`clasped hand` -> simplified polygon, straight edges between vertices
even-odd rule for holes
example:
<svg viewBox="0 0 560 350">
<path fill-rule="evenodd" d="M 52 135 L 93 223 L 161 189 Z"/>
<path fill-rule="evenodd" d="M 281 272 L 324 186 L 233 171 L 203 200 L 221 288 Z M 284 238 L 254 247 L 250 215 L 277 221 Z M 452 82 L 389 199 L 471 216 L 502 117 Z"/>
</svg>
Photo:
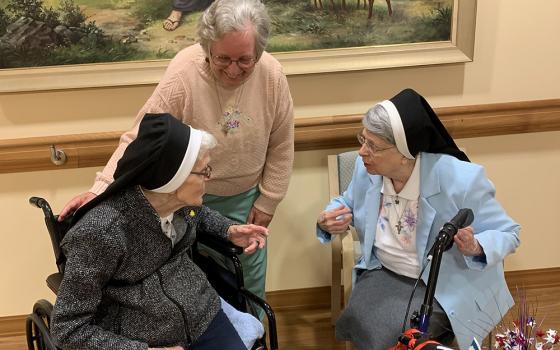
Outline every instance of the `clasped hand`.
<svg viewBox="0 0 560 350">
<path fill-rule="evenodd" d="M 317 223 L 322 230 L 327 232 L 331 234 L 341 234 L 345 232 L 348 228 L 353 216 L 350 209 L 344 205 L 340 205 L 340 206 L 334 209 L 326 211 L 321 212 L 317 220 Z"/>
<path fill-rule="evenodd" d="M 454 241 L 458 249 L 463 255 L 468 256 L 479 256 L 485 254 L 481 246 L 478 241 L 475 237 L 473 227 L 469 226 L 458 230 L 457 234 L 454 237 Z"/>
<path fill-rule="evenodd" d="M 246 225 L 233 225 L 229 227 L 228 232 L 228 237 L 231 242 L 236 245 L 243 248 L 245 253 L 250 254 L 254 253 L 257 249 L 261 249 L 265 246 L 267 238 L 269 234 L 268 229 L 262 226 L 251 224 Z"/>
</svg>

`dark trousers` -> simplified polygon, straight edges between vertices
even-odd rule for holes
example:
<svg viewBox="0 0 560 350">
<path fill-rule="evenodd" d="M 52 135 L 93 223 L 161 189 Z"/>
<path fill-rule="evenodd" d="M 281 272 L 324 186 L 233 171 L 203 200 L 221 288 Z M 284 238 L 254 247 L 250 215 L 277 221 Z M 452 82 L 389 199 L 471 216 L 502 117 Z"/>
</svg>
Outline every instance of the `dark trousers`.
<svg viewBox="0 0 560 350">
<path fill-rule="evenodd" d="M 184 12 L 189 12 L 206 9 L 213 1 L 214 0 L 173 0 L 173 9 L 176 10 Z"/>
<path fill-rule="evenodd" d="M 247 350 L 237 332 L 223 311 L 221 309 L 219 312 L 210 324 L 207 330 L 187 349 L 190 350 L 213 350 L 217 349 L 240 350 Z"/>
</svg>

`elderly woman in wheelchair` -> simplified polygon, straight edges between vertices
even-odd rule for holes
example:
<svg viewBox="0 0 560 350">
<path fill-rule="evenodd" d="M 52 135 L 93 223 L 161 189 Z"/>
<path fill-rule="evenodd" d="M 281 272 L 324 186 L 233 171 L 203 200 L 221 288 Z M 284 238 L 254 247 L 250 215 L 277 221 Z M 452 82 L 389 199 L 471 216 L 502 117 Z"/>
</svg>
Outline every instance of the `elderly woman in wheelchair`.
<svg viewBox="0 0 560 350">
<path fill-rule="evenodd" d="M 209 150 L 215 146 L 215 140 L 210 134 L 191 128 L 167 114 L 147 114 L 140 124 L 137 138 L 129 145 L 117 166 L 113 182 L 104 193 L 82 207 L 73 216 L 71 227 L 61 244 L 66 260 L 64 273 L 51 319 L 51 333 L 58 346 L 64 349 L 234 349 L 247 349 L 238 333 L 222 309 L 220 298 L 198 266 L 194 264 L 189 254 L 196 235 L 215 235 L 229 240 L 249 254 L 264 247 L 268 233 L 266 228 L 254 225 L 240 225 L 201 205 L 206 181 L 211 175 Z"/>
<path fill-rule="evenodd" d="M 447 345 L 455 338 L 460 348 L 466 350 L 475 336 L 480 340 L 494 327 L 514 303 L 505 281 L 502 260 L 519 246 L 519 225 L 509 218 L 495 198 L 495 189 L 485 175 L 482 167 L 469 162 L 467 157 L 457 146 L 425 99 L 413 90 L 407 89 L 390 99 L 377 104 L 367 112 L 363 119 L 364 129 L 357 135 L 361 145 L 350 185 L 342 195 L 332 200 L 317 220 L 317 238 L 324 243 L 329 242 L 334 234 L 344 233 L 350 224 L 355 227 L 360 243 L 362 255 L 354 267 L 354 286 L 348 304 L 336 323 L 337 339 L 350 341 L 360 349 L 383 350 L 395 345 L 402 330 L 403 320 L 417 277 L 422 279 L 412 300 L 413 310 L 421 304 L 429 271 L 424 269 L 431 255 L 430 251 L 441 227 L 462 208 L 470 208 L 475 213 L 472 225 L 459 230 L 454 239 L 455 245 L 443 255 L 429 329 L 432 337 Z"/>
</svg>

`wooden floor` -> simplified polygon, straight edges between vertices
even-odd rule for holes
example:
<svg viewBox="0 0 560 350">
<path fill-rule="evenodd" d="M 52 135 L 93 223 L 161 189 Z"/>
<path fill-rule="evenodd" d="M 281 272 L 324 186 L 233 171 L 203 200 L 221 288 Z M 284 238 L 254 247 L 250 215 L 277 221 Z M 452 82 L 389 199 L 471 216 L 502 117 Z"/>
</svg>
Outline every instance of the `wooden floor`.
<svg viewBox="0 0 560 350">
<path fill-rule="evenodd" d="M 334 337 L 334 329 L 330 323 L 330 309 L 326 306 L 322 308 L 306 309 L 307 310 L 293 309 L 275 310 L 277 321 L 277 327 L 279 339 L 279 349 L 310 349 L 341 350 L 345 349 L 344 343 L 336 341 Z M 0 337 L 0 350 L 27 350 L 27 345 L 24 335 L 15 337 Z"/>
<path fill-rule="evenodd" d="M 330 323 L 330 309 L 326 306 L 321 308 L 305 309 L 276 309 L 280 349 L 309 349 L 340 350 L 344 349 L 344 343 L 337 342 L 334 337 L 334 329 Z M 546 330 L 550 328 L 560 330 L 560 286 L 530 289 L 526 291 L 527 302 L 535 307 L 529 309 L 536 309 L 537 322 L 543 321 L 541 328 Z M 27 350 L 24 336 L 0 338 L 0 350 Z M 518 309 L 514 308 L 504 319 L 510 322 Z M 518 302 L 514 290 L 514 296 Z"/>
</svg>

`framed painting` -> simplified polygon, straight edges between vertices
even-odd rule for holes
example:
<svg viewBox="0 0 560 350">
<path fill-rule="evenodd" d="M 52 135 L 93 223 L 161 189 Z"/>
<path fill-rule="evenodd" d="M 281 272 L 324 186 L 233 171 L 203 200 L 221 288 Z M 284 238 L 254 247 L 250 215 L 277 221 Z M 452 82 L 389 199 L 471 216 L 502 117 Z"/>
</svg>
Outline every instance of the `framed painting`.
<svg viewBox="0 0 560 350">
<path fill-rule="evenodd" d="M 213 0 L 182 0 L 189 8 L 184 11 L 172 11 L 172 0 L 0 0 L 0 92 L 10 92 L 152 84 L 160 79 L 171 57 L 182 48 L 196 43 L 196 23 L 200 14 Z M 355 0 L 263 0 L 271 17 L 272 31 L 267 48 L 282 64 L 288 75 L 467 62 L 473 59 L 476 10 L 476 0 Z"/>
</svg>

